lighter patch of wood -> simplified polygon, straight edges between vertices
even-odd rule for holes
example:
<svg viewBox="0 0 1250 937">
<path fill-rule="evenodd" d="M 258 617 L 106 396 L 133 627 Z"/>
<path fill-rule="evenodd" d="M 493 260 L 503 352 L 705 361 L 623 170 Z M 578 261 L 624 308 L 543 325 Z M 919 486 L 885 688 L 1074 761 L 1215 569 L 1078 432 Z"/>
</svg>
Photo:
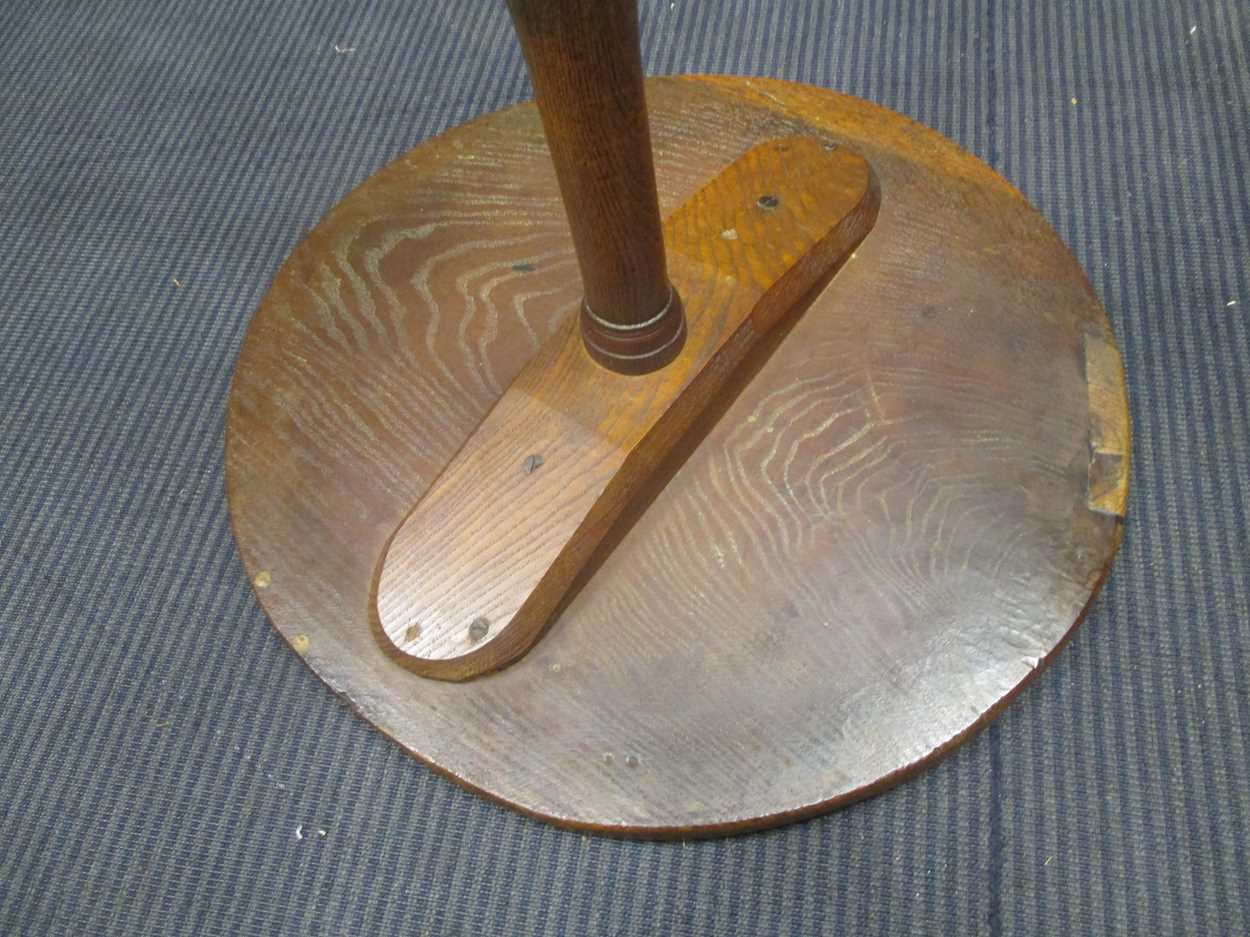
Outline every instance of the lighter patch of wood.
<svg viewBox="0 0 1250 937">
<path fill-rule="evenodd" d="M 1093 511 L 1122 518 L 1126 514 L 1129 478 L 1131 430 L 1122 362 L 1112 336 L 1101 331 L 1086 332 L 1084 344 L 1086 377 L 1089 397 L 1090 421 L 1090 459 L 1088 506 Z"/>
</svg>

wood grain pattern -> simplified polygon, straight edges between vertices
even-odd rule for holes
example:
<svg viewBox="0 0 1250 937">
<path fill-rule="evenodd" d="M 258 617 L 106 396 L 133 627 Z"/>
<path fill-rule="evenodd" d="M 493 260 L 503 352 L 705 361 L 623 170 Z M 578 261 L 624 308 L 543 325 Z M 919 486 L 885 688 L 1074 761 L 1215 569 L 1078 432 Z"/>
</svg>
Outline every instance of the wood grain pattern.
<svg viewBox="0 0 1250 937">
<path fill-rule="evenodd" d="M 356 188 L 293 252 L 261 304 L 241 350 L 228 408 L 226 470 L 232 521 L 247 577 L 268 576 L 257 597 L 277 629 L 322 679 L 379 729 L 448 777 L 514 808 L 565 826 L 631 836 L 717 835 L 811 815 L 884 789 L 934 759 L 991 718 L 1060 647 L 1111 564 L 1122 520 L 1088 506 L 1092 426 L 1085 336 L 1113 341 L 1105 315 L 1072 254 L 1011 185 L 941 135 L 873 104 L 819 89 L 757 78 L 661 79 L 647 83 L 661 211 L 669 213 L 747 149 L 781 135 L 812 135 L 862 153 L 880 180 L 881 210 L 872 234 L 791 329 L 773 332 L 776 348 L 729 402 L 529 655 L 502 671 L 462 684 L 415 676 L 371 625 L 371 589 L 385 542 L 544 341 L 577 314 L 581 283 L 536 110 L 529 105 L 495 113 L 424 144 Z M 1125 390 L 1114 381 L 1108 387 L 1119 411 Z"/>
<path fill-rule="evenodd" d="M 447 679 L 466 679 L 502 667 L 528 651 L 601 541 L 654 471 L 767 333 L 842 264 L 875 222 L 879 199 L 869 165 L 857 155 L 809 137 L 790 137 L 757 145 L 723 170 L 667 220 L 665 230 L 674 281 L 686 301 L 689 336 L 683 354 L 662 370 L 641 377 L 608 372 L 588 355 L 572 323 L 549 339 L 515 380 L 400 527 L 387 549 L 376 594 L 380 628 L 419 674 Z"/>
<path fill-rule="evenodd" d="M 623 373 L 640 374 L 661 368 L 678 355 L 684 338 L 681 291 L 674 294 L 666 269 L 641 62 L 636 0 L 507 0 L 529 71 L 567 213 L 586 294 L 580 325 L 589 352 L 604 366 Z"/>
</svg>

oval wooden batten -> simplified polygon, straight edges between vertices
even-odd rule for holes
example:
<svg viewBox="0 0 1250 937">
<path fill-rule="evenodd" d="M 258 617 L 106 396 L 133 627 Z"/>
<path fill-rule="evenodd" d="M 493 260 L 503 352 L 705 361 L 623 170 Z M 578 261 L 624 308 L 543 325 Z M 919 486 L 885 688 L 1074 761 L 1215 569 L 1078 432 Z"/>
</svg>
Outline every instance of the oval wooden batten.
<svg viewBox="0 0 1250 937">
<path fill-rule="evenodd" d="M 1107 571 L 1119 541 L 1127 490 L 1128 420 L 1120 358 L 1103 311 L 1068 249 L 1010 185 L 947 139 L 883 108 L 831 92 L 762 78 L 661 78 L 645 84 L 661 248 L 644 244 L 644 281 L 677 286 L 690 331 L 677 357 L 641 376 L 615 374 L 578 339 L 594 253 L 561 208 L 573 182 L 553 169 L 539 112 L 531 103 L 489 115 L 425 143 L 354 190 L 296 247 L 261 304 L 240 353 L 227 415 L 227 491 L 240 554 L 271 622 L 316 673 L 381 731 L 449 777 L 524 812 L 565 826 L 632 836 L 718 835 L 804 817 L 883 789 L 940 755 L 994 715 L 1061 646 Z M 532 69 L 534 57 L 537 3 L 512 4 Z M 657 291 L 649 287 L 620 309 L 651 308 Z"/>
<path fill-rule="evenodd" d="M 686 300 L 689 337 L 679 358 L 642 376 L 602 369 L 590 339 L 569 327 L 556 332 L 529 362 L 399 529 L 387 548 L 376 593 L 381 630 L 419 673 L 451 679 L 474 677 L 507 664 L 528 650 L 589 559 L 661 463 L 770 331 L 841 267 L 875 222 L 879 198 L 869 165 L 858 155 L 811 137 L 787 137 L 757 145 L 718 174 L 670 217 L 665 225 L 676 287 Z"/>
</svg>

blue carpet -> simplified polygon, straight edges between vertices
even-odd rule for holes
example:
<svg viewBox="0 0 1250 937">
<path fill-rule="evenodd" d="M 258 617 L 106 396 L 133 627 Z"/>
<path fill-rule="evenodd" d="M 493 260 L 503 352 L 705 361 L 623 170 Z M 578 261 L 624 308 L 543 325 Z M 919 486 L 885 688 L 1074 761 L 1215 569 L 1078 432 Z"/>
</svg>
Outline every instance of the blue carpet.
<svg viewBox="0 0 1250 937">
<path fill-rule="evenodd" d="M 769 74 L 837 88 L 894 107 L 954 137 L 1017 183 L 1072 245 L 1106 304 L 1125 352 L 1135 424 L 1134 481 L 1127 538 L 1112 578 L 1073 643 L 996 724 L 918 780 L 834 815 L 767 834 L 693 845 L 613 842 L 557 831 L 482 802 L 422 768 L 341 706 L 269 630 L 235 556 L 224 505 L 221 440 L 228 378 L 248 320 L 271 276 L 302 234 L 352 186 L 426 136 L 529 94 L 501 0 L 268 0 L 8 0 L 0 5 L 0 927 L 2 935 L 356 935 L 1243 934 L 1250 928 L 1250 559 L 1246 522 L 1250 466 L 1250 6 L 1242 0 L 812 0 L 642 0 L 648 70 Z"/>
</svg>

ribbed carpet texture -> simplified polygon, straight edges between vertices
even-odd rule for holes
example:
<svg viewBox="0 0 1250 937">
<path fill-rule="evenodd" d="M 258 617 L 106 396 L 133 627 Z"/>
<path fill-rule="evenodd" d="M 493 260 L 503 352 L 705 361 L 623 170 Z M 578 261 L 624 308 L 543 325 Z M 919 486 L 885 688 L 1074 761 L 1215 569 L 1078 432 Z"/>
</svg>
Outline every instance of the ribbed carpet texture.
<svg viewBox="0 0 1250 937">
<path fill-rule="evenodd" d="M 774 75 L 839 89 L 893 107 L 953 137 L 1019 185 L 1071 245 L 1106 304 L 1125 354 L 1136 438 L 1128 536 L 1109 582 L 1069 647 L 993 726 L 916 780 L 838 813 L 769 833 L 695 844 L 629 843 L 565 833 L 479 800 L 417 763 L 342 706 L 272 631 L 254 600 L 230 538 L 223 484 L 222 422 L 233 363 L 253 309 L 287 253 L 330 206 L 382 165 L 442 129 L 530 95 L 502 0 L 5 0 L 0 10 L 0 935 L 356 935 L 1245 934 L 1250 926 L 1250 583 L 1247 520 L 1250 466 L 1250 2 L 1232 0 L 641 0 L 647 70 Z"/>
</svg>

